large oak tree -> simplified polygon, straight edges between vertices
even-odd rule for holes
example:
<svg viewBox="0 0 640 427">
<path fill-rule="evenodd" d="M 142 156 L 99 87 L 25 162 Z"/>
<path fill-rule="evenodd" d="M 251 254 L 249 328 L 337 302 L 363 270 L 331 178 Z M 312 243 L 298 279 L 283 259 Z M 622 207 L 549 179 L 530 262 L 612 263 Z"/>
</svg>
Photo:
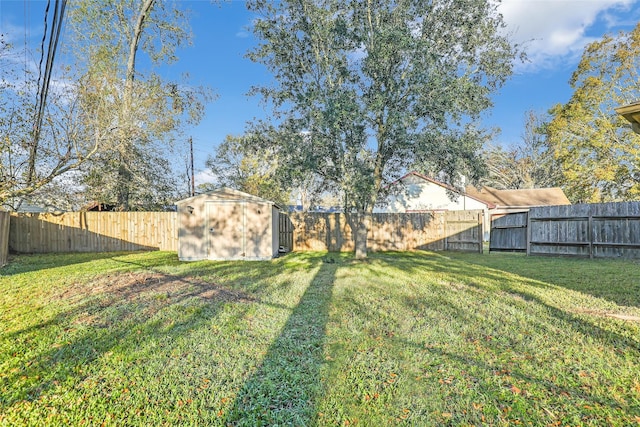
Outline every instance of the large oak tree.
<svg viewBox="0 0 640 427">
<path fill-rule="evenodd" d="M 476 125 L 480 113 L 491 106 L 491 95 L 511 73 L 517 50 L 505 34 L 502 18 L 492 0 L 286 0 L 280 1 L 250 0 L 247 7 L 258 15 L 254 23 L 254 32 L 261 42 L 249 55 L 252 60 L 264 64 L 274 75 L 275 85 L 256 88 L 274 108 L 274 118 L 284 135 L 279 143 L 290 167 L 315 173 L 336 184 L 345 196 L 345 209 L 355 230 L 356 258 L 366 257 L 366 238 L 373 208 L 386 184 L 403 174 L 408 167 L 425 159 L 441 173 L 440 178 L 457 185 L 460 173 L 476 179 L 481 163 L 477 154 L 487 134 Z"/>
</svg>

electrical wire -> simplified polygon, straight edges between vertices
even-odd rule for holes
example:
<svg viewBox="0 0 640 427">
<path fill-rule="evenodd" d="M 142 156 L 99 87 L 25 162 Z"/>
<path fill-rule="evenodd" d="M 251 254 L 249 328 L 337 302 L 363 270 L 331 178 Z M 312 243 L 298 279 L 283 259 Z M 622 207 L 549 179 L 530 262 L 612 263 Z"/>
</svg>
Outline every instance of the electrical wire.
<svg viewBox="0 0 640 427">
<path fill-rule="evenodd" d="M 30 0 L 24 0 L 23 10 L 24 12 L 24 48 L 23 52 L 24 68 L 24 80 L 26 86 L 28 79 L 28 66 L 27 68 L 28 60 L 28 42 L 30 38 L 30 28 L 31 24 L 30 19 Z"/>
<path fill-rule="evenodd" d="M 41 39 L 40 59 L 38 67 L 38 74 L 37 85 L 38 91 L 36 95 L 36 106 L 41 102 L 41 92 L 40 92 L 42 73 L 42 66 L 44 58 L 45 53 L 44 51 L 44 47 L 47 35 L 48 23 L 48 18 L 50 6 L 50 0 L 48 0 L 46 5 L 44 17 L 44 28 L 42 40 Z"/>
<path fill-rule="evenodd" d="M 45 17 L 45 29 L 42 44 L 43 54 L 41 58 L 39 66 L 38 89 L 38 93 L 36 101 L 36 114 L 34 122 L 34 128 L 32 144 L 30 151 L 29 164 L 27 172 L 27 184 L 30 185 L 35 177 L 35 162 L 37 154 L 43 118 L 50 84 L 53 65 L 62 27 L 67 0 L 56 0 L 50 34 L 44 73 L 43 78 L 42 75 L 42 63 L 44 55 L 44 42 L 46 38 L 47 18 L 50 4 L 47 2 Z M 42 85 L 40 85 L 41 77 L 42 77 Z"/>
<path fill-rule="evenodd" d="M 41 124 L 49 88 L 53 66 L 62 25 L 66 4 L 66 0 L 61 0 L 63 1 L 56 0 L 56 7 L 55 7 L 47 57 L 44 80 L 42 89 L 41 100 L 39 107 L 38 118 L 38 123 Z"/>
</svg>

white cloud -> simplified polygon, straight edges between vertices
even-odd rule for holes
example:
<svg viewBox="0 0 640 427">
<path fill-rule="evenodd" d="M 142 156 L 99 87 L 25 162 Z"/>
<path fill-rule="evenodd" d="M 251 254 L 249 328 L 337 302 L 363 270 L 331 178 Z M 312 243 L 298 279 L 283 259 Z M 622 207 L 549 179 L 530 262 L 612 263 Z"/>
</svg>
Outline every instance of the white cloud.
<svg viewBox="0 0 640 427">
<path fill-rule="evenodd" d="M 532 71 L 554 67 L 560 61 L 564 63 L 577 61 L 586 45 L 595 40 L 593 36 L 587 35 L 592 30 L 606 32 L 622 24 L 634 3 L 638 3 L 638 0 L 504 0 L 498 9 L 503 16 L 513 40 L 519 43 L 524 43 L 530 62 L 524 66 L 522 71 Z M 604 28 L 594 29 L 595 23 Z"/>
<path fill-rule="evenodd" d="M 194 177 L 195 185 L 197 186 L 201 184 L 209 183 L 213 184 L 217 182 L 217 177 L 208 170 L 203 170 L 197 172 Z"/>
</svg>

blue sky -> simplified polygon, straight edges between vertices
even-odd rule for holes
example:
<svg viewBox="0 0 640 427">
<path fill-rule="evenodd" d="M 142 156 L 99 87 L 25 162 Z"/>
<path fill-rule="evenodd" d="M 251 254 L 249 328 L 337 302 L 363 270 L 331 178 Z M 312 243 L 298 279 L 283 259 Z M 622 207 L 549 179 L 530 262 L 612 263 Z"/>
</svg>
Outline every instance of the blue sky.
<svg viewBox="0 0 640 427">
<path fill-rule="evenodd" d="M 633 28 L 640 20 L 640 0 L 504 0 L 500 7 L 514 42 L 524 42 L 530 59 L 529 63 L 517 65 L 515 74 L 494 98 L 494 108 L 484 115 L 483 122 L 486 127 L 499 127 L 502 131 L 494 142 L 500 145 L 515 145 L 521 141 L 525 114 L 529 109 L 542 114 L 555 104 L 567 101 L 572 94 L 568 81 L 585 46 L 605 34 Z M 258 99 L 246 95 L 252 85 L 268 82 L 271 78 L 263 67 L 248 60 L 243 55 L 257 42 L 251 33 L 252 16 L 247 12 L 243 1 L 235 0 L 216 4 L 207 0 L 197 1 L 184 0 L 179 3 L 184 7 L 192 10 L 191 24 L 194 45 L 179 52 L 179 62 L 159 71 L 164 75 L 172 78 L 186 71 L 190 74 L 191 83 L 209 85 L 218 96 L 207 108 L 203 122 L 188 133 L 193 137 L 199 181 L 207 180 L 207 174 L 203 172 L 206 158 L 228 134 L 241 134 L 248 120 L 267 116 Z M 30 49 L 35 53 L 42 33 L 42 19 L 46 5 L 45 1 L 0 0 L 0 31 L 16 45 L 24 44 L 25 34 L 30 35 Z"/>
</svg>

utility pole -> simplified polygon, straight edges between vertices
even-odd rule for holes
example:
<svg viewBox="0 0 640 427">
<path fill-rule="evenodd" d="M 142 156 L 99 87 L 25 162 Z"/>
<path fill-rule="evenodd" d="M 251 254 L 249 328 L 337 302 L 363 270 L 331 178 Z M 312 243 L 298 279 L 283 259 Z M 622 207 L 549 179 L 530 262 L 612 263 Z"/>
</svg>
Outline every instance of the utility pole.
<svg viewBox="0 0 640 427">
<path fill-rule="evenodd" d="M 194 163 L 193 146 L 193 142 L 192 137 L 189 138 L 190 146 L 190 150 L 191 170 L 191 196 L 195 196 L 195 182 Z"/>
</svg>

